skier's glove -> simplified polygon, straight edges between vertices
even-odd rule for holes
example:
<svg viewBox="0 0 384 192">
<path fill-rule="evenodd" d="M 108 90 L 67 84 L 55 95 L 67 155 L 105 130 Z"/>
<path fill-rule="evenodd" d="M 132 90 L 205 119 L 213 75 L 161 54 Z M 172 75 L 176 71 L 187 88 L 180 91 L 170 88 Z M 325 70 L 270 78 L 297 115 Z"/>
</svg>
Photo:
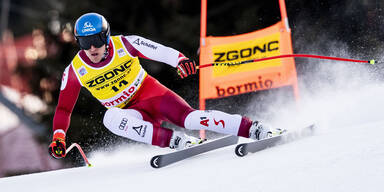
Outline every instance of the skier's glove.
<svg viewBox="0 0 384 192">
<path fill-rule="evenodd" d="M 181 78 L 184 78 L 190 75 L 196 74 L 197 71 L 196 64 L 194 61 L 187 58 L 180 61 L 179 62 L 177 68 L 177 72 Z"/>
<path fill-rule="evenodd" d="M 60 132 L 58 132 L 53 135 L 52 143 L 49 146 L 49 151 L 50 155 L 57 159 L 58 159 L 62 158 L 66 156 L 66 147 L 65 138 L 65 134 Z"/>
</svg>

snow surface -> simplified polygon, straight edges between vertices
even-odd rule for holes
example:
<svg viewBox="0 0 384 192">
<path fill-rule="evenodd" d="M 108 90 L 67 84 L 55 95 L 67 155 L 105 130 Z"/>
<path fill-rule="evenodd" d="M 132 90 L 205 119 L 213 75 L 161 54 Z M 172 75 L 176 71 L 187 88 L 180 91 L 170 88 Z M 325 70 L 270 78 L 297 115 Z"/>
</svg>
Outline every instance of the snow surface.
<svg viewBox="0 0 384 192">
<path fill-rule="evenodd" d="M 90 191 L 94 192 L 121 191 L 217 191 L 291 191 L 299 192 L 318 191 L 378 192 L 384 190 L 382 183 L 384 179 L 384 118 L 384 86 L 378 85 L 370 85 L 357 89 L 328 92 L 319 96 L 304 98 L 298 113 L 286 108 L 281 111 L 280 122 L 296 119 L 294 127 L 299 127 L 303 119 L 311 119 L 317 123 L 317 129 L 315 135 L 240 158 L 235 155 L 233 146 L 206 153 L 168 166 L 160 169 L 152 169 L 148 163 L 152 156 L 170 151 L 169 149 L 163 149 L 142 144 L 123 146 L 113 152 L 96 152 L 89 155 L 93 167 L 80 167 L 26 175 L 10 177 L 0 179 L 0 192 L 15 191 Z M 240 139 L 241 142 L 248 139 Z"/>
</svg>

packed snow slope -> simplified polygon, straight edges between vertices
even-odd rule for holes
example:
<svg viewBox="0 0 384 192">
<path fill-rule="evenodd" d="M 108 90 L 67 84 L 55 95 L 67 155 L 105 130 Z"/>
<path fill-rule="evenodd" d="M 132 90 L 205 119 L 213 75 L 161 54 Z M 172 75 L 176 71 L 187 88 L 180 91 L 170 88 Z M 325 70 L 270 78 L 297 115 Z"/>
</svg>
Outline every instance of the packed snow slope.
<svg viewBox="0 0 384 192">
<path fill-rule="evenodd" d="M 272 148 L 241 158 L 235 155 L 233 146 L 206 153 L 160 169 L 154 169 L 148 164 L 151 157 L 158 154 L 166 153 L 171 150 L 139 144 L 120 147 L 113 152 L 97 152 L 90 154 L 90 161 L 94 167 L 82 167 L 4 178 L 0 179 L 0 192 L 31 191 L 41 192 L 46 191 L 90 191 L 94 192 L 119 191 L 180 191 L 184 192 L 209 191 L 291 191 L 298 192 L 319 191 L 378 192 L 384 190 L 382 183 L 384 176 L 384 117 L 384 86 L 378 85 L 369 85 L 358 89 L 327 92 L 321 95 L 303 98 L 299 109 L 295 111 L 288 106 L 279 111 L 280 116 L 275 121 L 285 125 L 292 130 L 314 120 L 317 125 L 316 133 L 312 136 L 300 139 L 290 143 Z M 249 141 L 241 138 L 240 142 Z"/>
</svg>

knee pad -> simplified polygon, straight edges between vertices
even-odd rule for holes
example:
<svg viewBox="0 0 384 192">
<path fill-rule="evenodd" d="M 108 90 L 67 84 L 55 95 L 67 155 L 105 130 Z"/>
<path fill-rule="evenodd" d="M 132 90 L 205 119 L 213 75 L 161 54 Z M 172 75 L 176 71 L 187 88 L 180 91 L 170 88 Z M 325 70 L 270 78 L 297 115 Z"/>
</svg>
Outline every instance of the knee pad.
<svg viewBox="0 0 384 192">
<path fill-rule="evenodd" d="M 103 119 L 103 123 L 107 129 L 108 129 L 113 133 L 117 135 L 131 139 L 137 141 L 152 144 L 153 130 L 153 125 L 149 122 L 142 120 L 142 115 L 138 111 L 131 109 L 122 109 L 113 107 L 107 110 L 105 114 Z"/>
<path fill-rule="evenodd" d="M 220 111 L 212 110 L 205 110 L 207 111 L 200 110 L 196 110 L 187 115 L 187 116 L 184 123 L 185 127 L 185 128 L 193 130 L 199 130 L 203 129 L 212 131 L 225 134 L 236 135 L 238 134 L 239 129 L 242 117 L 239 115 L 233 115 L 225 113 Z"/>
</svg>

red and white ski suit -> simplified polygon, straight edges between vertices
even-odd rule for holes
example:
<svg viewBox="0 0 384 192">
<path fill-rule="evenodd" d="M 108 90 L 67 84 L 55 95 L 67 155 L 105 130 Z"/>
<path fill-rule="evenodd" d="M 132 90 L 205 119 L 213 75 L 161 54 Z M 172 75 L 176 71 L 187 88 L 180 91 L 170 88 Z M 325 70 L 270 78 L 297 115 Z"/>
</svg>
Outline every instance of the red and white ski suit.
<svg viewBox="0 0 384 192">
<path fill-rule="evenodd" d="M 236 135 L 247 137 L 251 124 L 250 120 L 239 115 L 232 115 L 217 111 L 206 111 L 196 110 L 192 108 L 179 96 L 164 86 L 144 71 L 145 75 L 139 76 L 143 79 L 137 81 L 135 89 L 127 87 L 125 95 L 127 95 L 128 90 L 133 90 L 129 97 L 121 96 L 115 96 L 115 98 L 107 102 L 94 95 L 103 105 L 109 108 L 104 117 L 104 124 L 109 130 L 118 135 L 138 141 L 143 142 L 162 147 L 168 147 L 173 131 L 160 126 L 163 121 L 168 121 L 178 126 L 196 130 L 201 129 L 205 129 L 221 133 Z M 90 61 L 83 50 L 79 51 L 75 58 L 79 61 L 82 66 L 74 64 L 75 60 L 67 67 L 63 75 L 60 94 L 58 103 L 53 121 L 53 131 L 66 133 L 70 124 L 70 117 L 82 86 L 86 87 L 92 83 L 97 84 L 93 81 L 89 81 L 85 83 L 81 80 L 81 76 L 85 75 L 92 70 L 96 71 L 100 69 L 100 73 L 103 73 L 105 77 L 109 77 L 103 69 L 107 67 L 119 56 L 125 56 L 127 52 L 130 57 L 134 58 L 139 57 L 165 63 L 173 67 L 177 66 L 179 61 L 186 58 L 183 54 L 171 48 L 162 45 L 142 37 L 131 35 L 133 36 L 113 36 L 109 44 L 108 55 L 102 62 L 95 64 Z M 120 39 L 123 48 L 115 50 Z M 118 80 L 113 80 L 111 75 L 111 85 Z M 128 72 L 124 77 L 131 74 Z M 125 101 L 120 99 L 124 97 Z M 101 89 L 104 87 L 97 87 Z"/>
</svg>

